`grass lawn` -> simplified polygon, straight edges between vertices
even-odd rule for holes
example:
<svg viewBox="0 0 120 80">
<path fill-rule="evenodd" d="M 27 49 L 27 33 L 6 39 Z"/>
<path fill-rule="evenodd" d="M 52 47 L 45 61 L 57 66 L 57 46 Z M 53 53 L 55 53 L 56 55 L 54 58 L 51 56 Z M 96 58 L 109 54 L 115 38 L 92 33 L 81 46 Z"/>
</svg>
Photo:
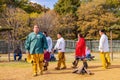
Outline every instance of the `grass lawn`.
<svg viewBox="0 0 120 80">
<path fill-rule="evenodd" d="M 88 61 L 89 68 L 88 69 L 93 73 L 94 73 L 93 75 L 89 75 L 87 74 L 83 75 L 77 74 L 73 74 L 72 71 L 75 70 L 71 68 L 72 64 L 72 62 L 74 59 L 74 54 L 70 53 L 66 53 L 66 59 L 67 69 L 65 70 L 55 70 L 54 68 L 56 67 L 57 63 L 58 62 L 50 62 L 49 66 L 49 70 L 44 72 L 44 74 L 43 75 L 39 75 L 36 77 L 32 77 L 32 67 L 30 63 L 27 63 L 23 61 L 25 57 L 25 55 L 23 55 L 23 60 L 18 62 L 19 61 L 13 62 L 15 61 L 8 62 L 7 59 L 7 55 L 5 54 L 0 54 L 1 58 L 0 59 L 0 80 L 119 80 L 120 78 L 119 74 L 120 70 L 120 54 L 115 54 L 114 56 L 114 60 L 111 62 L 112 64 L 110 69 L 104 70 L 101 68 L 101 62 L 99 58 L 99 53 L 93 53 L 94 57 L 95 55 L 95 60 L 93 61 Z M 79 66 L 82 66 L 82 62 L 79 62 Z M 13 60 L 13 55 L 11 55 L 11 60 Z"/>
</svg>

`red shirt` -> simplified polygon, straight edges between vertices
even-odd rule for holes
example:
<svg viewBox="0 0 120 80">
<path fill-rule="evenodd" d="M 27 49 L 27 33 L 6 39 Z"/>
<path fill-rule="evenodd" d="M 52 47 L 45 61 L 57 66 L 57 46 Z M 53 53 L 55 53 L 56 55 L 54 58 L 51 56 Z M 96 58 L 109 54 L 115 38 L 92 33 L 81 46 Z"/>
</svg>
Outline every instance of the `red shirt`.
<svg viewBox="0 0 120 80">
<path fill-rule="evenodd" d="M 85 54 L 86 46 L 85 39 L 84 38 L 80 38 L 76 43 L 75 55 L 79 57 L 83 57 L 84 56 L 85 58 Z"/>
</svg>

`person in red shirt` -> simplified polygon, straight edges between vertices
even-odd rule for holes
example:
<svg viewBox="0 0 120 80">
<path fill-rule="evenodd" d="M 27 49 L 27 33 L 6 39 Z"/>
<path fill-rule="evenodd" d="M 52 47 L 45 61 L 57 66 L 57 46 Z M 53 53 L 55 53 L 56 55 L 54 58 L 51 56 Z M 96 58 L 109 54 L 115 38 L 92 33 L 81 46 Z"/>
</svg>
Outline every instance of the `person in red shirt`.
<svg viewBox="0 0 120 80">
<path fill-rule="evenodd" d="M 84 59 L 86 55 L 85 56 L 86 44 L 84 37 L 83 38 L 82 34 L 78 34 L 78 41 L 76 42 L 75 55 L 75 59 L 73 63 L 73 68 L 76 68 L 78 64 L 80 58 L 81 61 L 82 60 Z"/>
</svg>

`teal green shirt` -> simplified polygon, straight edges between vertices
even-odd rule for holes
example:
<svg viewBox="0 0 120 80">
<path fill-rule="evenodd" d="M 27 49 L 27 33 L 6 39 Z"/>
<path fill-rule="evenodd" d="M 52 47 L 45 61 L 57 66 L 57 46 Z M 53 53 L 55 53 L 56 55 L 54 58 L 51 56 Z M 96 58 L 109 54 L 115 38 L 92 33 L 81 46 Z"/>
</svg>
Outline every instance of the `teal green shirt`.
<svg viewBox="0 0 120 80">
<path fill-rule="evenodd" d="M 33 32 L 31 33 L 27 36 L 26 42 L 25 40 L 25 45 L 26 51 L 27 49 L 30 53 L 31 54 L 37 54 L 44 53 L 42 52 L 48 48 L 46 37 L 40 32 L 37 34 L 36 34 Z"/>
</svg>

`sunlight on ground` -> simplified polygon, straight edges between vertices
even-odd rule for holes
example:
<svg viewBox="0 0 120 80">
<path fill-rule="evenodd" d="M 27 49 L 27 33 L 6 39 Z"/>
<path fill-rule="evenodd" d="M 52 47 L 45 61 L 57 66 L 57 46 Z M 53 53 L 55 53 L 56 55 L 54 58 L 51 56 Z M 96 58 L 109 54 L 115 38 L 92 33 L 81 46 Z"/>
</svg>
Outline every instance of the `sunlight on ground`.
<svg viewBox="0 0 120 80">
<path fill-rule="evenodd" d="M 71 68 L 72 64 L 72 62 L 74 59 L 74 54 L 66 53 L 66 59 L 67 69 L 65 70 L 58 70 L 58 71 L 54 69 L 56 67 L 57 63 L 58 62 L 50 62 L 49 69 L 49 70 L 44 72 L 44 75 L 39 75 L 36 77 L 32 77 L 32 68 L 31 64 L 24 62 L 25 54 L 23 60 L 19 62 L 18 61 L 14 62 L 11 54 L 11 60 L 12 60 L 11 62 L 7 62 L 7 55 L 0 54 L 1 58 L 0 59 L 0 80 L 119 80 L 120 78 L 119 74 L 120 70 L 120 54 L 115 54 L 114 56 L 114 60 L 112 61 L 112 65 L 110 69 L 104 70 L 101 68 L 101 62 L 99 58 L 99 53 L 92 53 L 94 54 L 91 54 L 95 56 L 95 60 L 91 61 L 88 61 L 89 68 L 88 69 L 93 73 L 94 73 L 93 75 L 89 75 L 87 74 L 83 75 L 77 74 L 73 74 L 72 71 L 75 70 Z M 79 62 L 79 66 L 83 65 L 82 64 L 82 62 Z"/>
</svg>

